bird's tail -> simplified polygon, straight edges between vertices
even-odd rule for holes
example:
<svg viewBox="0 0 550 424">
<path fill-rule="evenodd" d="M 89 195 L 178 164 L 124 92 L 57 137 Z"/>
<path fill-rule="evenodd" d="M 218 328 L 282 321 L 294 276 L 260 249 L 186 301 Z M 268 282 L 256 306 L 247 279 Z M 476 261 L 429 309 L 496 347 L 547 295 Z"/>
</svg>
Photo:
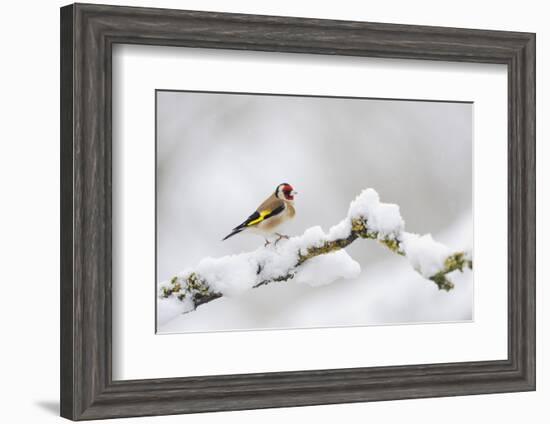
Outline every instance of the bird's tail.
<svg viewBox="0 0 550 424">
<path fill-rule="evenodd" d="M 234 228 L 232 232 L 223 238 L 222 241 L 223 241 L 243 231 L 245 229 L 243 228 Z"/>
</svg>

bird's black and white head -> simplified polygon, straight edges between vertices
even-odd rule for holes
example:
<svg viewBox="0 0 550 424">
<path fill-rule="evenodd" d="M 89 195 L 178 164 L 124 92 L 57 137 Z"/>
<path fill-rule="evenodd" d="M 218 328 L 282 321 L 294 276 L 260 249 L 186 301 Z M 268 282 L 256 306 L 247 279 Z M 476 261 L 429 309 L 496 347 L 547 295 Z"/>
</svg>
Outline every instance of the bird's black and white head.
<svg viewBox="0 0 550 424">
<path fill-rule="evenodd" d="M 277 186 L 277 187 L 275 191 L 275 196 L 280 199 L 286 202 L 292 202 L 294 201 L 294 197 L 297 193 L 291 185 L 287 183 L 282 183 Z"/>
</svg>

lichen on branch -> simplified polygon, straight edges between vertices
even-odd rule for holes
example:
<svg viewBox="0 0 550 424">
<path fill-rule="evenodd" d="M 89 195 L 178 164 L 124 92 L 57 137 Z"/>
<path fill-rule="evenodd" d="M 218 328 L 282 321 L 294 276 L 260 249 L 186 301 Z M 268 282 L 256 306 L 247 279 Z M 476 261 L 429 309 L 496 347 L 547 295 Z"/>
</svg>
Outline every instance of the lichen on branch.
<svg viewBox="0 0 550 424">
<path fill-rule="evenodd" d="M 276 282 L 292 281 L 314 285 L 328 284 L 337 280 L 358 277 L 361 267 L 345 252 L 345 248 L 358 239 L 369 239 L 378 241 L 392 252 L 408 259 L 412 267 L 422 276 L 436 284 L 439 289 L 450 291 L 454 286 L 448 277 L 451 272 L 474 267 L 468 251 L 453 252 L 445 246 L 433 240 L 430 234 L 422 236 L 404 231 L 404 223 L 397 205 L 380 202 L 378 194 L 372 189 L 366 189 L 351 203 L 346 217 L 326 233 L 319 227 L 311 227 L 301 235 L 245 253 L 218 258 L 204 258 L 194 269 L 186 270 L 160 286 L 160 298 L 175 298 L 181 302 L 181 312 L 189 312 L 201 305 L 224 296 L 234 296 L 248 290 Z"/>
</svg>

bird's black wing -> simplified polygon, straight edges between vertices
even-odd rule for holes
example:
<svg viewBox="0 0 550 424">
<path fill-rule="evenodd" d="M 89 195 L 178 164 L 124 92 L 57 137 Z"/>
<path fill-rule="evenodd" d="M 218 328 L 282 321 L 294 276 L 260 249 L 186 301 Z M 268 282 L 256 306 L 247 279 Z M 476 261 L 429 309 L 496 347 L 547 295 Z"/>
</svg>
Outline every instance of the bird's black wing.
<svg viewBox="0 0 550 424">
<path fill-rule="evenodd" d="M 224 240 L 242 231 L 248 227 L 254 226 L 267 219 L 277 215 L 281 213 L 285 210 L 285 205 L 283 204 L 272 210 L 268 210 L 256 211 L 252 214 L 242 223 L 233 229 L 232 232 L 223 239 Z"/>
<path fill-rule="evenodd" d="M 255 225 L 256 225 L 265 220 L 272 217 L 277 215 L 283 212 L 285 208 L 285 204 L 283 204 L 272 210 L 268 209 L 259 211 L 256 211 L 252 214 L 242 223 L 238 226 L 233 229 L 234 230 L 241 229 Z"/>
</svg>

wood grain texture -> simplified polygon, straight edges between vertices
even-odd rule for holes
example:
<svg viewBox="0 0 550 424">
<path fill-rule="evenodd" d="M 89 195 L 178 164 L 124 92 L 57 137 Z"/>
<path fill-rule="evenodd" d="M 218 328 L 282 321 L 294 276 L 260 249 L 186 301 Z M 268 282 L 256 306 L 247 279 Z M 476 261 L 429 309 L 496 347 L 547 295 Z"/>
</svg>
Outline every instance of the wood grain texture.
<svg viewBox="0 0 550 424">
<path fill-rule="evenodd" d="M 75 350 L 73 334 L 75 321 L 74 316 L 73 277 L 72 272 L 74 264 L 72 251 L 73 247 L 73 199 L 74 195 L 73 186 L 73 111 L 73 54 L 74 50 L 73 41 L 73 6 L 61 9 L 61 26 L 60 37 L 61 43 L 60 60 L 61 86 L 60 101 L 60 133 L 61 137 L 60 154 L 60 187 L 61 191 L 60 200 L 60 242 L 61 250 L 60 254 L 61 300 L 60 320 L 61 324 L 60 339 L 60 391 L 60 408 L 62 416 L 74 416 L 74 405 L 76 400 L 73 394 L 74 384 L 74 377 L 73 369 L 74 359 L 73 354 Z"/>
<path fill-rule="evenodd" d="M 534 390 L 535 386 L 535 34 L 524 33 L 233 14 L 75 4 L 61 9 L 61 415 L 74 420 L 261 408 Z M 139 44 L 378 57 L 507 64 L 509 74 L 508 191 L 509 213 L 508 218 L 509 356 L 508 360 L 403 366 L 123 381 L 113 381 L 111 377 L 111 244 L 112 228 L 111 205 L 111 66 L 112 46 L 116 43 Z"/>
</svg>

